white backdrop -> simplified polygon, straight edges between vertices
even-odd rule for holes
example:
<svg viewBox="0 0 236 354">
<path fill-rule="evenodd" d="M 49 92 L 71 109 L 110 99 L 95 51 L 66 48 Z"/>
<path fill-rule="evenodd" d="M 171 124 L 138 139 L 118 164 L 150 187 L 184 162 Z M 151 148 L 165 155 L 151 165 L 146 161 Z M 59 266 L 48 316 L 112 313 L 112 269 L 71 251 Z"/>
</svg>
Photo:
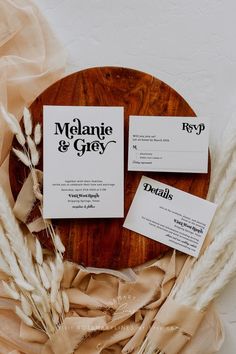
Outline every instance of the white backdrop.
<svg viewBox="0 0 236 354">
<path fill-rule="evenodd" d="M 107 65 L 128 67 L 140 70 L 151 74 L 167 83 L 183 96 L 198 115 L 207 116 L 211 119 L 211 148 L 220 140 L 220 135 L 230 117 L 236 116 L 236 1 L 232 0 L 35 0 L 68 53 L 68 73 L 90 67 Z M 234 354 L 236 346 L 236 282 L 235 280 L 225 290 L 217 302 L 218 309 L 226 330 L 226 340 L 220 354 Z"/>
</svg>

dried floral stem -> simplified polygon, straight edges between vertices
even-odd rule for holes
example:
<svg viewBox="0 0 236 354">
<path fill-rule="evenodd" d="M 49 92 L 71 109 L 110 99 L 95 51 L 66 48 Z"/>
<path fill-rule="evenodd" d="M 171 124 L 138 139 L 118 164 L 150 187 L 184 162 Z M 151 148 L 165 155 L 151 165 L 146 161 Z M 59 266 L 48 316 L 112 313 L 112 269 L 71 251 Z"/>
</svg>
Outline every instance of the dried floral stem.
<svg viewBox="0 0 236 354">
<path fill-rule="evenodd" d="M 38 281 L 36 275 L 32 270 L 33 264 L 32 259 L 32 255 L 30 254 L 28 246 L 20 228 L 17 222 L 3 190 L 0 187 L 0 217 L 1 219 L 13 252 L 17 255 L 19 264 L 26 280 L 30 282 L 36 286 L 38 286 Z"/>
<path fill-rule="evenodd" d="M 210 244 L 210 245 L 203 254 L 190 271 L 189 276 L 185 278 L 179 289 L 176 288 L 176 292 L 175 297 L 178 302 L 191 306 L 194 306 L 198 298 L 200 292 L 210 284 L 221 270 L 225 262 L 229 256 L 229 252 L 232 251 L 232 241 L 235 240 L 235 230 L 232 230 L 230 234 L 228 230 L 224 231 L 218 235 L 216 241 Z M 204 277 L 202 276 L 204 273 Z"/>
<path fill-rule="evenodd" d="M 4 229 L 0 227 L 0 245 L 6 258 L 2 258 L 2 271 L 7 270 L 8 275 L 10 274 L 15 283 L 21 298 L 22 304 L 22 309 L 16 308 L 17 315 L 28 325 L 35 325 L 35 323 L 50 336 L 55 332 L 58 327 L 58 323 L 54 323 L 51 315 L 54 304 L 50 300 L 50 295 L 47 291 L 51 286 L 52 278 L 55 283 L 55 298 L 61 297 L 60 288 L 60 284 L 63 274 L 63 264 L 60 256 L 58 253 L 54 264 L 51 260 L 53 270 L 51 280 L 48 279 L 43 267 L 44 262 L 42 258 L 42 251 L 37 240 L 37 254 L 36 259 L 38 263 L 38 267 L 40 276 L 37 276 L 33 262 L 32 254 L 29 249 L 25 238 L 14 216 L 4 193 L 0 187 L 0 217 L 2 221 Z M 57 307 L 59 322 L 62 323 L 64 316 L 63 302 L 61 307 Z M 11 288 L 5 285 L 5 289 L 8 289 L 8 293 L 11 298 L 16 298 L 16 292 Z M 35 302 L 36 297 L 40 301 Z M 32 316 L 29 315 L 31 311 Z"/>
<path fill-rule="evenodd" d="M 206 288 L 204 293 L 201 294 L 196 303 L 196 308 L 198 309 L 202 309 L 206 308 L 213 299 L 218 296 L 222 288 L 224 288 L 233 277 L 235 277 L 236 273 L 236 254 L 234 251 L 231 256 L 227 261 L 221 272 L 219 273 L 212 284 Z"/>
<path fill-rule="evenodd" d="M 41 126 L 38 122 L 38 124 L 36 124 L 34 131 L 34 141 L 36 145 L 39 145 L 41 141 L 42 137 Z"/>
<path fill-rule="evenodd" d="M 13 134 L 15 134 L 16 137 L 20 145 L 23 146 L 25 143 L 25 138 L 23 134 L 20 126 L 17 119 L 11 114 L 6 111 L 3 105 L 1 105 L 0 108 L 1 115 L 2 117 L 8 125 Z"/>
<path fill-rule="evenodd" d="M 43 197 L 40 189 L 40 185 L 35 167 L 39 164 L 39 153 L 37 147 L 40 143 L 42 138 L 41 128 L 40 124 L 36 124 L 34 131 L 34 136 L 32 139 L 31 135 L 33 131 L 32 119 L 30 111 L 25 107 L 23 117 L 25 132 L 23 133 L 19 124 L 16 118 L 7 112 L 2 108 L 3 113 L 6 121 L 14 134 L 21 134 L 24 138 L 21 143 L 22 150 L 12 148 L 14 152 L 21 162 L 25 165 L 30 169 L 33 181 L 33 189 L 36 199 L 38 199 L 40 203 L 39 209 L 42 217 L 42 207 Z M 51 237 L 56 253 L 60 254 L 61 258 L 64 251 L 64 247 L 63 245 L 56 235 L 53 227 L 49 219 L 45 224 L 47 234 Z"/>
<path fill-rule="evenodd" d="M 236 264 L 234 255 L 236 248 L 236 221 L 235 217 L 236 205 L 236 194 L 235 190 L 236 184 L 236 152 L 235 154 L 236 143 L 235 139 L 236 135 L 236 126 L 234 130 L 229 132 L 229 139 L 226 138 L 225 149 L 225 155 L 227 158 L 227 165 L 224 166 L 224 170 L 219 164 L 218 173 L 216 167 L 213 176 L 213 186 L 210 187 L 210 195 L 215 202 L 220 202 L 209 232 L 213 235 L 213 241 L 200 258 L 186 277 L 184 281 L 179 287 L 174 290 L 173 295 L 178 302 L 188 305 L 193 306 L 198 309 L 205 307 L 210 303 L 235 273 L 236 269 Z M 224 156 L 224 151 L 221 152 L 218 164 L 222 163 L 222 156 Z"/>
<path fill-rule="evenodd" d="M 59 327 L 63 322 L 65 315 L 69 310 L 69 300 L 65 291 L 61 290 L 60 285 L 64 274 L 63 255 L 65 249 L 59 237 L 55 232 L 52 224 L 50 220 L 45 221 L 46 230 L 52 240 L 54 247 L 55 257 L 44 258 L 41 245 L 36 238 L 35 243 L 34 251 L 31 251 L 26 238 L 21 229 L 14 215 L 3 190 L 0 187 L 0 218 L 2 227 L 0 222 L 0 270 L 9 276 L 11 283 L 4 282 L 3 285 L 6 292 L 10 298 L 20 300 L 21 307 L 17 306 L 15 312 L 27 326 L 32 326 L 43 331 L 50 337 Z M 25 108 L 23 117 L 24 125 L 24 133 L 15 117 L 7 112 L 3 107 L 0 107 L 0 112 L 19 142 L 21 149 L 12 149 L 21 162 L 30 169 L 33 181 L 33 191 L 37 200 L 39 200 L 39 209 L 42 216 L 42 195 L 36 167 L 39 162 L 39 153 L 37 147 L 40 143 L 42 136 L 40 124 L 37 124 L 33 130 L 32 118 L 29 110 Z"/>
<path fill-rule="evenodd" d="M 32 133 L 32 120 L 30 110 L 29 112 L 28 108 L 24 107 L 23 113 L 23 117 L 25 132 L 27 136 L 30 136 Z"/>
<path fill-rule="evenodd" d="M 223 143 L 220 147 L 221 151 L 217 157 L 217 163 L 213 168 L 208 197 L 212 201 L 218 203 L 218 207 L 212 223 L 209 232 L 213 240 L 202 256 L 197 260 L 190 272 L 186 276 L 183 282 L 178 284 L 172 291 L 171 295 L 177 303 L 192 307 L 199 311 L 205 310 L 211 302 L 222 290 L 225 286 L 236 274 L 236 221 L 235 217 L 236 207 L 236 126 L 234 122 L 234 129 L 228 128 L 227 134 L 224 136 Z M 161 352 L 155 340 L 155 332 L 148 331 L 149 333 L 137 354 L 151 354 Z"/>
<path fill-rule="evenodd" d="M 209 188 L 208 195 L 208 199 L 213 201 L 216 200 L 216 195 L 218 192 L 218 188 L 219 184 L 223 185 L 222 182 L 224 180 L 225 172 L 229 169 L 230 162 L 232 155 L 236 148 L 236 126 L 235 119 L 232 119 L 228 124 L 222 137 L 221 142 L 217 149 L 215 156 L 212 162 L 211 175 L 211 182 Z"/>
</svg>

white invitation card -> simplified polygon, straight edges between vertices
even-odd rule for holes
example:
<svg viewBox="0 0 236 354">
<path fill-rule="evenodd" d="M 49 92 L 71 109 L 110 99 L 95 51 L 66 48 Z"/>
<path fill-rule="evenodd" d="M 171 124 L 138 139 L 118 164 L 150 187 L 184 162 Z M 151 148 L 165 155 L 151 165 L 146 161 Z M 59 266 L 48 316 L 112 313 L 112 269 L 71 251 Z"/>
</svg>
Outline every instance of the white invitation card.
<svg viewBox="0 0 236 354">
<path fill-rule="evenodd" d="M 129 146 L 128 169 L 132 171 L 153 171 L 207 173 L 208 167 L 208 122 L 206 118 L 198 117 L 171 117 L 139 116 L 130 116 L 129 127 Z"/>
<path fill-rule="evenodd" d="M 216 209 L 216 204 L 210 202 L 167 185 L 147 177 L 142 177 L 138 188 L 130 208 L 124 224 L 124 227 L 181 251 L 195 257 L 198 256 L 207 233 Z"/>
<path fill-rule="evenodd" d="M 124 114 L 123 107 L 43 106 L 44 157 L 44 189 L 43 214 L 44 218 L 98 218 L 123 217 L 124 210 L 124 140 L 123 136 L 124 126 Z"/>
</svg>

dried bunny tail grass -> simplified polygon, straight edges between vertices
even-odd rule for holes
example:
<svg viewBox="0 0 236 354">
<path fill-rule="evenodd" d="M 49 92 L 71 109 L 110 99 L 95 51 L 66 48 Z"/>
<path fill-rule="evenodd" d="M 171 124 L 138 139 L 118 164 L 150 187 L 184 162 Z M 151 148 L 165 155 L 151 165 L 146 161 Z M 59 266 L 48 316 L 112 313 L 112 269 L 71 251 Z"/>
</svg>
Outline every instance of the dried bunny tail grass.
<svg viewBox="0 0 236 354">
<path fill-rule="evenodd" d="M 20 298 L 21 302 L 21 306 L 23 311 L 27 316 L 31 316 L 33 312 L 32 307 L 31 305 L 23 294 L 21 294 Z"/>
<path fill-rule="evenodd" d="M 53 334 L 54 333 L 56 332 L 57 328 L 50 314 L 49 316 L 49 313 L 45 313 L 44 316 L 44 320 L 47 327 L 49 331 L 49 333 Z"/>
<path fill-rule="evenodd" d="M 56 234 L 54 240 L 55 246 L 59 253 L 60 252 L 62 255 L 65 251 L 65 248 L 61 240 L 60 236 Z"/>
<path fill-rule="evenodd" d="M 236 253 L 234 252 L 233 251 L 232 255 L 226 263 L 223 269 L 215 279 L 215 281 L 210 284 L 207 288 L 205 292 L 199 297 L 196 304 L 196 308 L 201 310 L 202 309 L 206 308 L 211 301 L 218 296 L 222 289 L 235 277 L 236 273 Z"/>
<path fill-rule="evenodd" d="M 31 296 L 34 302 L 35 307 L 34 309 L 34 313 L 38 314 L 37 315 L 36 317 L 39 319 L 41 319 L 43 323 L 44 314 L 47 313 L 49 313 L 52 307 L 48 308 L 50 307 L 43 301 L 42 297 L 36 294 L 32 294 L 32 296 Z"/>
<path fill-rule="evenodd" d="M 20 279 L 24 280 L 24 278 L 34 287 L 41 287 L 40 282 L 35 273 L 33 266 L 32 255 L 28 247 L 27 242 L 24 236 L 14 215 L 4 192 L 0 186 L 0 217 L 2 221 L 5 230 L 12 249 L 16 256 L 22 272 L 24 276 L 20 277 Z"/>
<path fill-rule="evenodd" d="M 38 174 L 37 170 L 34 168 L 32 168 L 31 171 L 33 182 L 33 191 L 36 198 L 37 199 L 40 201 L 41 205 L 42 205 L 43 196 L 41 192 L 41 184 L 39 183 Z M 39 209 L 42 216 L 42 209 L 40 206 Z M 47 227 L 47 223 L 44 219 L 45 226 Z"/>
<path fill-rule="evenodd" d="M 18 142 L 22 147 L 24 147 L 26 140 L 25 142 L 25 138 L 23 134 L 17 134 L 15 135 Z"/>
<path fill-rule="evenodd" d="M 43 306 L 45 310 L 45 312 L 49 312 L 50 310 L 50 296 L 47 290 L 41 284 L 41 279 L 39 271 L 37 266 L 35 266 L 37 275 L 40 285 L 40 287 L 38 287 L 33 291 L 32 292 L 32 296 L 35 295 L 40 298 L 40 302 Z"/>
<path fill-rule="evenodd" d="M 62 256 L 57 253 L 56 256 L 56 265 L 57 281 L 60 283 L 61 282 L 64 274 L 64 265 L 63 261 L 61 257 Z"/>
<path fill-rule="evenodd" d="M 18 141 L 21 146 L 24 146 L 25 142 L 25 138 L 23 134 L 19 123 L 15 116 L 7 112 L 3 105 L 1 105 L 0 108 L 1 114 L 3 118 L 8 125 L 13 134 L 15 134 Z"/>
<path fill-rule="evenodd" d="M 42 137 L 41 124 L 39 123 L 37 123 L 34 130 L 34 141 L 36 145 L 39 145 L 41 141 Z"/>
<path fill-rule="evenodd" d="M 58 293 L 60 288 L 60 284 L 63 277 L 64 271 L 64 265 L 62 260 L 58 254 L 56 256 L 56 260 L 55 264 L 51 261 L 50 260 L 49 264 L 51 271 L 51 286 L 50 299 L 52 304 L 55 304 L 57 300 Z"/>
<path fill-rule="evenodd" d="M 1 251 L 0 252 L 0 270 L 4 273 L 9 276 L 11 276 L 11 272 L 10 268 L 3 255 Z"/>
<path fill-rule="evenodd" d="M 40 293 L 41 298 L 42 296 L 42 301 L 46 309 L 45 311 L 48 312 L 50 312 L 51 307 L 50 298 L 50 293 L 44 288 L 43 287 L 41 292 Z"/>
<path fill-rule="evenodd" d="M 41 265 L 37 265 L 37 269 L 38 268 L 41 279 L 43 285 L 46 290 L 50 289 L 51 285 L 47 276 L 46 273 Z"/>
<path fill-rule="evenodd" d="M 43 303 L 42 302 L 42 297 L 36 294 L 32 293 L 32 296 L 31 294 L 33 301 L 37 304 Z"/>
<path fill-rule="evenodd" d="M 20 299 L 20 297 L 19 293 L 4 281 L 2 279 L 2 283 L 4 290 L 6 293 L 11 299 L 18 300 Z"/>
<path fill-rule="evenodd" d="M 39 152 L 37 150 L 36 146 L 34 142 L 30 136 L 27 136 L 27 141 L 29 148 L 30 152 L 31 162 L 34 167 L 39 163 Z"/>
<path fill-rule="evenodd" d="M 38 239 L 36 237 L 35 240 L 35 258 L 38 264 L 41 265 L 43 264 L 43 253 L 41 245 Z"/>
<path fill-rule="evenodd" d="M 70 309 L 70 305 L 68 296 L 65 290 L 63 290 L 62 293 L 62 297 L 63 305 L 65 313 L 68 313 Z"/>
<path fill-rule="evenodd" d="M 9 128 L 14 135 L 19 134 L 19 133 L 21 129 L 19 123 L 16 118 L 12 115 L 9 114 L 4 107 L 4 106 L 1 105 L 0 108 L 1 114 L 4 120 L 8 125 Z"/>
<path fill-rule="evenodd" d="M 61 315 L 63 312 L 63 304 L 61 296 L 61 292 L 59 291 L 58 290 L 56 302 L 54 303 L 54 307 L 55 309 L 58 313 L 59 314 Z"/>
<path fill-rule="evenodd" d="M 24 313 L 22 309 L 20 309 L 17 305 L 15 308 L 15 311 L 18 316 L 19 317 L 20 317 L 23 322 L 28 326 L 33 327 L 33 322 L 31 318 Z"/>
<path fill-rule="evenodd" d="M 38 320 L 42 322 L 46 330 L 46 328 L 43 318 L 44 318 L 44 314 L 50 311 L 49 309 L 48 311 L 48 307 L 43 300 L 41 296 L 38 295 L 33 293 L 31 296 L 32 300 L 33 300 L 34 306 L 33 313 Z"/>
<path fill-rule="evenodd" d="M 25 153 L 20 150 L 14 148 L 12 149 L 15 154 L 24 165 L 30 168 L 31 166 L 31 162 L 29 158 Z"/>
<path fill-rule="evenodd" d="M 7 264 L 8 264 L 11 276 L 16 277 L 23 280 L 24 278 L 22 273 L 17 262 L 15 255 L 12 251 L 8 240 L 0 223 L 0 247 L 2 251 L 4 254 L 4 258 L 2 258 L 2 264 L 5 260 Z"/>
<path fill-rule="evenodd" d="M 56 325 L 59 323 L 60 319 L 59 315 L 55 309 L 53 307 L 51 311 L 52 312 L 52 316 L 53 320 Z"/>
<path fill-rule="evenodd" d="M 39 296 L 39 302 L 37 303 L 33 297 L 33 293 L 30 298 L 29 296 L 29 299 L 32 305 L 32 312 L 31 319 L 38 324 L 36 324 L 36 328 L 40 328 L 39 329 L 44 331 L 49 337 L 50 335 L 50 333 L 48 333 L 48 330 L 43 317 L 44 316 L 44 312 L 46 312 L 46 311 L 42 305 L 43 305 Z M 35 320 L 36 318 L 36 322 Z"/>
<path fill-rule="evenodd" d="M 49 336 L 56 331 L 57 326 L 49 315 L 53 307 L 50 302 L 51 296 L 55 301 L 57 308 L 60 312 L 61 320 L 64 316 L 62 301 L 60 293 L 60 283 L 64 272 L 64 268 L 62 258 L 60 254 L 56 252 L 56 257 L 51 260 L 51 270 L 48 266 L 44 266 L 51 278 L 48 278 L 43 266 L 44 262 L 42 249 L 39 241 L 35 240 L 35 256 L 37 263 L 33 261 L 32 253 L 28 246 L 27 240 L 23 234 L 9 204 L 9 203 L 3 190 L 0 186 L 0 218 L 4 228 L 0 227 L 0 247 L 4 253 L 5 260 L 9 266 L 11 275 L 18 288 L 13 289 L 12 296 L 14 291 L 22 293 L 21 300 L 22 309 L 18 308 L 16 312 L 21 319 L 28 325 L 32 326 L 36 317 L 36 325 L 41 327 Z M 48 291 L 54 282 L 54 290 Z M 36 299 L 38 299 L 37 307 L 35 304 Z M 30 310 L 30 305 L 32 306 Z"/>
<path fill-rule="evenodd" d="M 42 266 L 46 274 L 49 281 L 51 282 L 52 280 L 52 275 L 49 265 L 45 262 L 43 262 Z"/>
<path fill-rule="evenodd" d="M 30 292 L 34 290 L 34 287 L 26 281 L 21 279 L 17 279 L 16 277 L 15 282 L 20 288 Z"/>
<path fill-rule="evenodd" d="M 23 117 L 25 132 L 27 136 L 30 136 L 32 133 L 32 123 L 31 114 L 29 110 L 27 109 L 29 108 L 24 107 L 23 113 Z"/>
<path fill-rule="evenodd" d="M 64 309 L 63 307 L 63 303 L 62 294 L 61 290 L 58 292 L 57 301 L 60 307 L 61 311 L 62 313 Z"/>
<path fill-rule="evenodd" d="M 63 253 L 65 252 L 65 248 L 59 236 L 59 235 L 56 234 L 52 224 L 50 220 L 46 220 L 49 221 L 46 225 L 45 223 L 46 229 L 47 231 L 52 240 L 55 250 L 56 257 L 58 258 L 59 257 L 62 261 Z M 42 209 L 41 212 L 42 214 Z"/>
<path fill-rule="evenodd" d="M 56 276 L 56 269 L 55 267 L 53 271 L 52 269 L 52 278 L 51 285 L 50 300 L 53 305 L 56 301 L 57 297 L 57 295 L 59 288 Z"/>
</svg>

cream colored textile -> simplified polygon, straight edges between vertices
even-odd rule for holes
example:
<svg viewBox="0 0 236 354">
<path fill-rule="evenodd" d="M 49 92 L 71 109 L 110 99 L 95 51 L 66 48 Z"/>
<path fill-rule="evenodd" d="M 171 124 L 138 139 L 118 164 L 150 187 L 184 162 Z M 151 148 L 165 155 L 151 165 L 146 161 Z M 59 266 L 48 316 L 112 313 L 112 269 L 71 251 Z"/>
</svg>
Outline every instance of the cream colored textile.
<svg viewBox="0 0 236 354">
<path fill-rule="evenodd" d="M 29 0 L 0 0 L 0 104 L 3 104 L 8 111 L 20 118 L 24 106 L 29 106 L 32 101 L 45 89 L 60 78 L 61 78 L 64 72 L 65 62 L 65 53 L 52 32 L 48 24 L 35 5 Z M 11 143 L 11 135 L 2 118 L 0 116 L 0 164 L 6 159 Z M 0 173 L 1 184 L 10 192 L 7 172 L 8 168 L 8 160 L 6 160 Z"/>
<path fill-rule="evenodd" d="M 169 314 L 165 317 L 165 313 L 158 316 L 159 307 L 164 303 L 187 257 L 179 253 L 170 252 L 162 258 L 142 266 L 135 270 L 129 269 L 122 272 L 109 270 L 84 268 L 68 262 L 66 264 L 63 285 L 70 299 L 71 309 L 62 327 L 50 340 L 41 332 L 23 325 L 13 312 L 14 302 L 3 297 L 3 291 L 0 287 L 0 320 L 1 326 L 0 335 L 0 353 L 7 353 L 14 349 L 19 350 L 23 353 L 32 354 L 69 354 L 76 348 L 75 353 L 80 354 L 136 353 L 153 323 L 155 317 L 164 325 L 169 325 L 169 319 L 173 320 L 172 326 L 177 325 L 188 333 L 196 326 L 195 321 L 199 314 L 193 313 L 191 309 L 187 309 L 190 313 L 186 313 L 186 308 L 176 308 L 175 304 L 169 304 Z M 181 354 L 211 354 L 220 346 L 222 339 L 221 325 L 211 310 L 202 322 L 194 339 L 189 342 Z M 158 328 L 155 329 L 153 335 L 158 337 Z M 163 341 L 170 339 L 163 335 Z M 1 352 L 2 344 L 5 349 Z"/>
</svg>

